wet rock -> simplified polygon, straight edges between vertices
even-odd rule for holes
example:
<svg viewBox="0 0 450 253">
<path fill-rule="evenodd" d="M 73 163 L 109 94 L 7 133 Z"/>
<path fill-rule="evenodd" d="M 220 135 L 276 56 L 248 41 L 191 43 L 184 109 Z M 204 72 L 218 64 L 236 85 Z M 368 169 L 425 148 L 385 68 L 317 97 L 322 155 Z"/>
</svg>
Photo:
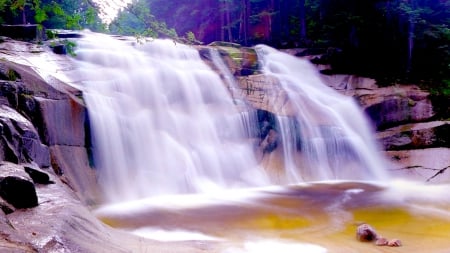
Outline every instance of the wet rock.
<svg viewBox="0 0 450 253">
<path fill-rule="evenodd" d="M 450 168 L 448 167 L 450 164 L 450 148 L 428 148 L 424 149 L 405 150 L 391 151 L 386 151 L 387 156 L 391 157 L 391 172 L 394 177 L 398 177 L 406 179 L 435 183 L 450 183 Z"/>
<path fill-rule="evenodd" d="M 42 144 L 40 140 L 37 132 L 33 125 L 24 117 L 16 111 L 11 108 L 1 104 L 0 109 L 0 159 L 16 163 L 23 162 L 35 162 L 38 166 L 45 167 L 50 167 L 50 156 L 48 147 Z"/>
<path fill-rule="evenodd" d="M 237 80 L 239 90 L 233 93 L 234 97 L 245 101 L 254 108 L 267 111 L 279 115 L 289 116 L 294 114 L 292 103 L 288 97 L 286 91 L 283 90 L 278 80 L 272 76 L 258 75 L 249 75 L 251 76 L 239 77 Z"/>
<path fill-rule="evenodd" d="M 62 44 L 58 44 L 60 45 L 56 45 L 52 47 L 52 51 L 56 54 L 66 55 L 67 53 L 67 49 L 66 45 Z"/>
<path fill-rule="evenodd" d="M 398 247 L 402 246 L 402 244 L 400 240 L 398 239 L 392 239 L 388 241 L 387 245 L 391 247 Z"/>
<path fill-rule="evenodd" d="M 42 137 L 44 142 L 48 145 L 84 146 L 85 142 L 85 130 L 86 110 L 83 105 L 80 104 L 74 100 L 70 99 L 56 100 L 37 97 L 35 99 L 37 104 L 38 114 L 41 122 L 39 131 Z"/>
<path fill-rule="evenodd" d="M 3 213 L 7 215 L 14 212 L 15 210 L 15 208 L 10 204 L 2 199 L 0 199 L 0 208 L 3 212 Z"/>
<path fill-rule="evenodd" d="M 373 90 L 357 95 L 357 99 L 367 114 L 372 120 L 378 130 L 381 130 L 407 123 L 421 122 L 432 119 L 436 114 L 434 110 L 430 95 L 429 93 L 422 90 L 415 86 L 399 86 L 395 87 L 390 87 Z"/>
<path fill-rule="evenodd" d="M 367 224 L 362 224 L 358 226 L 356 234 L 356 238 L 360 241 L 368 241 L 366 242 L 377 240 L 378 236 L 378 235 L 374 228 Z"/>
<path fill-rule="evenodd" d="M 391 128 L 377 134 L 379 140 L 386 150 L 420 149 L 436 147 L 450 147 L 450 121 L 432 121 L 434 122 L 408 124 L 397 127 Z"/>
<path fill-rule="evenodd" d="M 259 72 L 257 54 L 253 48 L 241 47 L 240 45 L 232 43 L 216 43 L 210 45 L 215 48 L 220 51 L 219 52 L 224 62 L 231 71 L 233 75 L 238 76 L 245 76 L 252 75 Z M 201 55 L 205 55 L 203 52 Z M 205 50 L 202 51 L 205 52 Z"/>
<path fill-rule="evenodd" d="M 388 240 L 386 238 L 380 237 L 377 239 L 376 238 L 375 245 L 380 246 L 384 246 L 388 245 Z"/>
<path fill-rule="evenodd" d="M 34 207 L 38 205 L 38 200 L 35 188 L 33 183 L 24 179 L 18 177 L 12 176 L 7 176 L 7 177 L 0 179 L 0 196 L 5 200 L 16 208 L 30 208 Z"/>
<path fill-rule="evenodd" d="M 277 148 L 278 145 L 279 135 L 277 132 L 272 129 L 271 129 L 264 139 L 260 144 L 260 147 L 264 153 L 269 153 L 273 151 Z"/>
<path fill-rule="evenodd" d="M 25 170 L 31 178 L 32 179 L 34 183 L 41 184 L 53 184 L 54 182 L 50 180 L 50 177 L 45 173 L 35 169 L 28 167 L 24 167 Z"/>
</svg>

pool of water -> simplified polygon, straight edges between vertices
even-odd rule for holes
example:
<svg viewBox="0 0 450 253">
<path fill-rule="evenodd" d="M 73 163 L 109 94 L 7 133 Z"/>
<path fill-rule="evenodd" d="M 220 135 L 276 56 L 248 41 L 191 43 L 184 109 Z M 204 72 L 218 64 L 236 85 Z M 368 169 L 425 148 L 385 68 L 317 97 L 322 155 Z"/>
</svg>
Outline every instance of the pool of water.
<svg viewBox="0 0 450 253">
<path fill-rule="evenodd" d="M 321 182 L 283 187 L 276 187 L 218 192 L 200 195 L 165 196 L 100 207 L 96 211 L 97 216 L 107 224 L 140 236 L 161 241 L 195 241 L 219 244 L 222 253 L 242 252 L 285 252 L 450 252 L 450 199 L 445 196 L 450 189 L 450 185 L 428 185 L 399 181 L 388 184 L 389 186 L 364 182 Z M 360 223 L 367 223 L 374 227 L 379 234 L 389 239 L 397 238 L 403 242 L 401 247 L 378 246 L 370 242 L 365 243 L 357 241 L 355 236 L 356 228 Z"/>
</svg>

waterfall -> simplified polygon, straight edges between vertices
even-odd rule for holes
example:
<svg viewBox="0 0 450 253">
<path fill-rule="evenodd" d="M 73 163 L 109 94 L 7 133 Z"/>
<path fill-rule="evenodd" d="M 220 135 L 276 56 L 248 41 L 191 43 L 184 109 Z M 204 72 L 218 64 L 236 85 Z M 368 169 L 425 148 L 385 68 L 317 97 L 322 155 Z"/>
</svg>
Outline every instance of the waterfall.
<svg viewBox="0 0 450 253">
<path fill-rule="evenodd" d="M 236 82 L 216 51 L 211 50 L 211 57 L 219 71 L 214 71 L 203 62 L 195 48 L 165 40 L 156 40 L 140 43 L 130 38 L 114 38 L 110 36 L 89 33 L 79 40 L 75 61 L 78 67 L 76 78 L 82 90 L 89 112 L 93 142 L 94 158 L 99 180 L 107 202 L 113 202 L 138 199 L 157 195 L 212 192 L 225 189 L 268 185 L 279 181 L 269 179 L 249 138 L 258 123 L 255 111 L 246 107 L 245 101 L 233 99 L 231 95 L 238 87 Z M 282 53 L 266 46 L 257 46 L 263 72 L 277 79 L 290 99 L 292 115 L 282 114 L 276 116 L 277 130 L 280 135 L 279 146 L 283 153 L 283 167 L 286 180 L 281 183 L 293 183 L 315 180 L 350 179 L 376 180 L 384 177 L 384 164 L 372 136 L 368 122 L 356 104 L 349 98 L 324 85 L 313 66 L 308 62 Z"/>
<path fill-rule="evenodd" d="M 375 141 L 369 124 L 365 116 L 352 98 L 342 95 L 322 82 L 316 68 L 306 60 L 291 56 L 269 47 L 261 45 L 256 47 L 261 64 L 263 73 L 276 78 L 288 97 L 290 115 L 283 115 L 287 112 L 281 112 L 277 117 L 277 126 L 280 136 L 287 181 L 292 182 L 319 180 L 350 179 L 355 180 L 379 180 L 385 178 L 385 170 L 386 166 Z"/>
<path fill-rule="evenodd" d="M 95 160 L 95 166 L 98 170 L 99 182 L 104 191 L 107 201 L 112 202 L 137 199 L 156 195 L 207 192 L 234 187 L 267 185 L 268 181 L 262 169 L 258 167 L 251 145 L 243 140 L 246 136 L 244 123 L 220 77 L 203 62 L 195 49 L 169 40 L 155 40 L 141 44 L 129 39 L 115 39 L 106 35 L 90 34 L 79 41 L 76 60 L 79 67 L 78 77 L 82 87 L 90 118 Z"/>
</svg>

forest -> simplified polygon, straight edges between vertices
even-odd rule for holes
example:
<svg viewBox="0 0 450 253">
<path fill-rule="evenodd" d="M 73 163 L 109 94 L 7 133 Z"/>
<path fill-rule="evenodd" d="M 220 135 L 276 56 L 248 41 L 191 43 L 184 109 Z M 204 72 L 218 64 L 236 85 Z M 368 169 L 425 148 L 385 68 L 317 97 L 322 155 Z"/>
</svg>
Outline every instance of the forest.
<svg viewBox="0 0 450 253">
<path fill-rule="evenodd" d="M 351 73 L 374 77 L 383 82 L 389 83 L 400 82 L 414 82 L 433 86 L 448 92 L 450 85 L 450 0 L 371 0 L 367 1 L 351 0 L 196 0 L 189 1 L 173 0 L 137 0 L 120 12 L 116 19 L 109 24 L 102 23 L 97 14 L 95 1 L 77 0 L 51 1 L 47 0 L 0 0 L 1 23 L 15 24 L 26 23 L 37 23 L 47 28 L 80 29 L 87 28 L 91 30 L 116 34 L 139 36 L 167 37 L 187 43 L 198 43 L 207 44 L 214 41 L 226 41 L 248 46 L 264 43 L 277 48 L 309 48 L 308 52 L 324 55 L 316 61 L 331 64 L 334 73 Z"/>
</svg>

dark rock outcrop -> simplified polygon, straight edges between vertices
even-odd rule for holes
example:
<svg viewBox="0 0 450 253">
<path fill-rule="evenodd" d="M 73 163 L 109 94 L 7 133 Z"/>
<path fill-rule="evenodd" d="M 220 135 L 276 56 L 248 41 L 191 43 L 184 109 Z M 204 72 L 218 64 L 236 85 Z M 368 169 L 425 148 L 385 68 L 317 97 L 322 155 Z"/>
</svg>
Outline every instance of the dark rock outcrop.
<svg viewBox="0 0 450 253">
<path fill-rule="evenodd" d="M 33 183 L 24 179 L 18 177 L 12 176 L 7 176 L 7 177 L 0 179 L 0 197 L 1 197 L 16 208 L 30 208 L 34 207 L 38 205 L 38 200 L 35 188 Z"/>
<path fill-rule="evenodd" d="M 45 29 L 41 27 L 40 26 L 39 28 L 37 24 L 28 24 L 24 25 L 0 25 L 0 36 L 4 36 L 18 40 L 29 41 L 41 41 L 45 39 Z"/>
<path fill-rule="evenodd" d="M 440 147 L 445 147 L 450 148 L 450 123 L 442 121 L 433 121 L 435 122 L 420 123 L 403 125 L 398 127 L 391 128 L 379 133 L 378 136 L 379 140 L 386 150 L 394 150 L 417 149 Z"/>
<path fill-rule="evenodd" d="M 33 125 L 24 117 L 11 108 L 4 105 L 0 105 L 0 131 L 1 135 L 0 140 L 0 157 L 7 161 L 18 163 L 34 162 L 41 167 L 50 167 L 50 156 L 48 147 L 42 144 L 38 134 Z"/>
<path fill-rule="evenodd" d="M 50 179 L 49 175 L 36 169 L 34 169 L 30 167 L 25 166 L 24 168 L 26 173 L 30 176 L 34 183 L 39 184 L 53 184 L 54 182 L 50 180 Z"/>
<path fill-rule="evenodd" d="M 80 97 L 81 92 L 57 80 L 46 81 L 30 67 L 5 61 L 0 63 L 0 72 L 7 72 L 13 69 L 21 78 L 15 81 L 4 81 L 7 85 L 0 90 L 4 96 L 0 108 L 0 130 L 4 130 L 0 140 L 0 154 L 4 160 L 16 163 L 35 163 L 41 168 L 50 167 L 67 182 L 83 200 L 90 202 L 94 199 L 97 191 L 94 173 L 89 162 L 89 128 L 87 111 Z"/>
<path fill-rule="evenodd" d="M 379 130 L 385 129 L 389 127 L 411 122 L 419 122 L 431 119 L 435 115 L 431 101 L 429 99 L 422 97 L 400 96 L 395 95 L 386 97 L 379 103 L 371 105 L 365 109 L 366 112 L 373 121 Z"/>
</svg>

